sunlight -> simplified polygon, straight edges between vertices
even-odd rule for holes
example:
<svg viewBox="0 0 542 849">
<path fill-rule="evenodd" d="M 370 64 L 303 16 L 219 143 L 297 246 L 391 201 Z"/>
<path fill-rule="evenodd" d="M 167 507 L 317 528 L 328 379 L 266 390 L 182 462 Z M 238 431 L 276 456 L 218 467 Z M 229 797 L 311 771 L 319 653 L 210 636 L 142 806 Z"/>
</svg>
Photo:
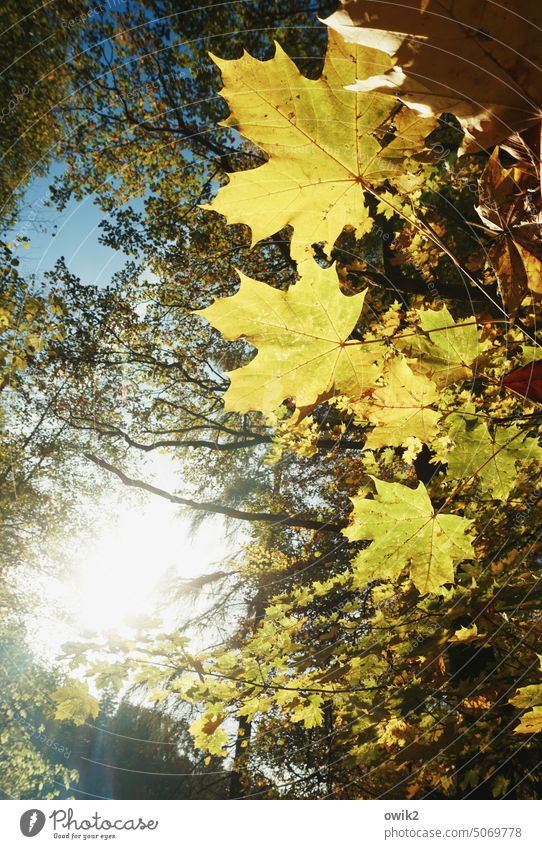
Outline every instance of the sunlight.
<svg viewBox="0 0 542 849">
<path fill-rule="evenodd" d="M 170 600 L 159 596 L 162 580 L 168 571 L 181 579 L 202 574 L 227 553 L 223 522 L 211 518 L 195 533 L 190 533 L 188 517 L 179 514 L 179 509 L 166 503 L 152 501 L 142 505 L 128 505 L 94 546 L 74 564 L 73 577 L 67 587 L 72 593 L 70 607 L 80 629 L 103 631 L 111 629 L 122 630 L 128 626 L 130 618 L 140 615 L 151 615 L 159 605 L 166 605 Z"/>
<path fill-rule="evenodd" d="M 89 551 L 83 553 L 74 565 L 73 576 L 67 587 L 71 597 L 70 607 L 80 627 L 86 630 L 122 629 L 129 618 L 139 614 L 150 613 L 160 600 L 157 596 L 158 585 L 167 570 L 173 567 L 179 575 L 187 576 L 197 571 L 202 554 L 201 547 L 188 538 L 186 523 L 164 504 L 144 506 L 128 506 Z"/>
<path fill-rule="evenodd" d="M 163 581 L 166 576 L 182 579 L 191 578 L 216 568 L 230 550 L 223 522 L 217 517 L 210 518 L 194 533 L 190 532 L 189 517 L 180 513 L 179 508 L 166 502 L 150 498 L 143 501 L 120 503 L 116 501 L 104 505 L 104 512 L 110 507 L 111 519 L 103 522 L 90 546 L 77 552 L 70 559 L 65 578 L 49 577 L 43 582 L 42 602 L 45 613 L 43 618 L 31 626 L 43 655 L 52 658 L 59 654 L 63 642 L 80 639 L 87 632 L 104 633 L 112 630 L 126 636 L 135 617 L 151 617 L 159 612 L 168 619 L 172 615 L 171 598 L 164 596 Z"/>
</svg>

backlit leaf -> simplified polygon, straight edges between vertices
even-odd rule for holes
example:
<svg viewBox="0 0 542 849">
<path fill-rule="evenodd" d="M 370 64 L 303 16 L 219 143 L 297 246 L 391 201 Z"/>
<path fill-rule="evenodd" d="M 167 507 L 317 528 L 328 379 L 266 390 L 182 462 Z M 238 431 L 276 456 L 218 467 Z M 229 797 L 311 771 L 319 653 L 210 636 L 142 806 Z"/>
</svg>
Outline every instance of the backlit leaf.
<svg viewBox="0 0 542 849">
<path fill-rule="evenodd" d="M 390 95 L 375 93 L 355 93 L 344 89 L 357 78 L 383 71 L 390 66 L 390 59 L 378 51 L 355 45 L 346 45 L 339 35 L 330 31 L 328 49 L 322 75 L 318 80 L 307 79 L 277 43 L 274 58 L 263 63 L 246 54 L 239 60 L 227 61 L 212 57 L 221 70 L 224 86 L 221 93 L 230 106 L 231 114 L 224 125 L 234 128 L 268 154 L 269 160 L 259 168 L 229 175 L 229 182 L 207 208 L 223 214 L 229 223 L 243 223 L 251 226 L 253 244 L 289 225 L 293 227 L 291 254 L 297 261 L 306 259 L 314 243 L 325 243 L 330 249 L 346 224 L 353 226 L 359 235 L 368 232 L 372 225 L 364 194 L 366 189 L 374 190 L 388 181 L 409 193 L 417 185 L 416 166 L 410 158 L 423 149 L 425 139 L 435 124 L 404 107 L 390 132 L 398 101 Z"/>
<path fill-rule="evenodd" d="M 380 49 L 394 59 L 393 67 L 359 83 L 359 89 L 397 90 L 403 100 L 424 114 L 454 113 L 467 133 L 465 148 L 476 153 L 540 121 L 542 82 L 542 53 L 539 40 L 533 35 L 542 25 L 542 7 L 527 0 L 507 0 L 498 4 L 487 0 L 406 0 L 401 3 L 361 0 L 343 0 L 342 7 L 324 22 L 353 43 Z"/>
<path fill-rule="evenodd" d="M 385 386 L 376 388 L 368 399 L 352 405 L 360 419 L 365 419 L 376 426 L 368 436 L 365 444 L 368 449 L 375 449 L 389 445 L 394 446 L 406 445 L 408 440 L 414 437 L 425 443 L 430 443 L 437 434 L 440 413 L 430 407 L 438 401 L 438 393 L 434 382 L 422 375 L 415 375 L 402 357 L 395 357 L 385 368 Z"/>
<path fill-rule="evenodd" d="M 488 161 L 479 183 L 480 204 L 477 209 L 481 219 L 495 234 L 495 240 L 489 251 L 488 260 L 496 275 L 504 304 L 511 314 L 515 314 L 529 289 L 538 295 L 542 295 L 542 243 L 540 215 L 533 209 L 528 189 L 536 189 L 537 180 L 524 175 L 515 169 L 506 169 L 500 166 L 497 149 Z"/>
<path fill-rule="evenodd" d="M 420 483 L 415 490 L 400 484 L 375 480 L 377 493 L 373 499 L 355 497 L 351 499 L 354 506 L 352 522 L 344 532 L 350 541 L 372 540 L 371 545 L 357 556 L 353 564 L 356 581 L 360 586 L 377 579 L 396 580 L 404 568 L 408 566 L 412 580 L 421 593 L 432 592 L 444 584 L 454 581 L 454 563 L 461 560 L 472 558 L 473 552 L 470 536 L 471 522 L 463 517 L 439 513 L 434 509 L 424 484 Z"/>
<path fill-rule="evenodd" d="M 532 460 L 542 463 L 542 451 L 536 439 L 528 437 L 516 426 L 497 427 L 491 432 L 484 421 L 477 417 L 466 414 L 452 414 L 447 420 L 449 427 L 448 433 L 455 446 L 447 456 L 447 474 L 450 481 L 457 482 L 474 477 L 478 479 L 482 491 L 499 500 L 506 500 L 517 481 L 517 473 L 522 465 Z"/>
<path fill-rule="evenodd" d="M 234 296 L 217 301 L 208 308 L 199 312 L 229 340 L 244 338 L 259 349 L 257 356 L 246 366 L 229 373 L 231 384 L 225 396 L 225 409 L 241 412 L 252 410 L 272 412 L 287 398 L 295 398 L 298 407 L 308 408 L 335 393 L 357 398 L 375 382 L 380 370 L 375 364 L 382 352 L 381 345 L 363 345 L 354 341 L 347 341 L 361 314 L 365 293 L 349 297 L 341 293 L 334 268 L 323 269 L 312 262 L 305 270 L 301 280 L 284 292 L 241 275 L 241 287 Z"/>
<path fill-rule="evenodd" d="M 447 308 L 443 307 L 438 310 L 425 309 L 419 310 L 420 328 L 422 332 L 411 336 L 397 336 L 394 341 L 396 346 L 411 359 L 416 360 L 412 365 L 414 369 L 433 379 L 438 386 L 442 386 L 461 381 L 472 376 L 476 360 L 484 350 L 484 346 L 479 340 L 479 333 L 475 320 L 455 322 Z"/>
<path fill-rule="evenodd" d="M 87 684 L 80 681 L 72 680 L 59 687 L 52 695 L 56 705 L 55 718 L 59 720 L 70 720 L 76 725 L 82 725 L 89 719 L 95 719 L 99 712 L 99 701 L 90 694 Z"/>
</svg>

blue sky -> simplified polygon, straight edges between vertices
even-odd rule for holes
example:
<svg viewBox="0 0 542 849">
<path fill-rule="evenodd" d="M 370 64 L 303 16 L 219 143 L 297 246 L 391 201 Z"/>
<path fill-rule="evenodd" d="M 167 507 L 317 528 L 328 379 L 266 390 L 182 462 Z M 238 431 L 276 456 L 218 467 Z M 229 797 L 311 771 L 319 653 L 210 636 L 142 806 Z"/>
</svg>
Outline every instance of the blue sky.
<svg viewBox="0 0 542 849">
<path fill-rule="evenodd" d="M 71 201 L 62 212 L 45 205 L 49 186 L 55 176 L 61 173 L 62 165 L 58 164 L 51 169 L 49 176 L 33 180 L 26 193 L 24 205 L 18 218 L 19 222 L 15 230 L 10 231 L 7 238 L 13 238 L 17 234 L 29 237 L 29 249 L 19 248 L 18 253 L 21 262 L 20 270 L 24 277 L 33 273 L 39 276 L 52 268 L 59 257 L 64 256 L 69 270 L 87 284 L 107 285 L 114 273 L 122 268 L 128 256 L 99 243 L 100 228 L 98 223 L 108 216 L 93 202 L 92 196 L 80 201 Z"/>
</svg>

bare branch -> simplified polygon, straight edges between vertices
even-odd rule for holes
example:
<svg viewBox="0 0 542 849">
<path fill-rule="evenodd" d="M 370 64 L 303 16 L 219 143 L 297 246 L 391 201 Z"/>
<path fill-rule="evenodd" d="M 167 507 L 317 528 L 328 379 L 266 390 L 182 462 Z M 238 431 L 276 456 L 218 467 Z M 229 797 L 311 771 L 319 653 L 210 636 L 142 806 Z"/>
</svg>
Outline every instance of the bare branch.
<svg viewBox="0 0 542 849">
<path fill-rule="evenodd" d="M 134 487 L 165 499 L 172 503 L 216 514 L 224 515 L 230 518 L 254 522 L 268 522 L 283 526 L 331 532 L 339 532 L 346 526 L 346 522 L 336 523 L 310 519 L 310 518 L 282 513 L 251 512 L 238 510 L 213 502 L 198 502 L 173 494 L 140 480 L 131 478 L 115 466 L 91 453 L 85 453 L 85 457 L 95 464 L 117 476 L 126 486 Z"/>
</svg>

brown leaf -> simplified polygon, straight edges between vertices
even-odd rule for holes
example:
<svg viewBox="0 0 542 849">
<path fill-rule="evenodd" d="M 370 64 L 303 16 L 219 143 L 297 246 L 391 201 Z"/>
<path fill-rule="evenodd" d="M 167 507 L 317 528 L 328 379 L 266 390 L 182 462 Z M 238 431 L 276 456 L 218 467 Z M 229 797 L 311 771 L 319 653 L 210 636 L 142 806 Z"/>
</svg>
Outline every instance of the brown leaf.
<svg viewBox="0 0 542 849">
<path fill-rule="evenodd" d="M 225 718 L 221 713 L 208 720 L 202 727 L 203 733 L 210 736 L 221 724 Z"/>
<path fill-rule="evenodd" d="M 497 148 L 488 161 L 479 183 L 479 204 L 477 211 L 482 221 L 496 236 L 488 254 L 489 262 L 497 277 L 500 293 L 507 311 L 513 316 L 529 290 L 542 296 L 542 241 L 539 215 L 534 198 L 536 183 L 534 178 L 518 169 L 505 169 L 500 165 Z"/>
<path fill-rule="evenodd" d="M 535 33 L 542 25 L 542 4 L 526 0 L 476 0 L 403 0 L 401 4 L 381 0 L 377 3 L 366 0 L 342 0 L 342 7 L 325 21 L 348 41 L 380 49 L 395 59 L 395 66 L 383 74 L 358 82 L 358 89 L 390 91 L 394 87 L 403 101 L 424 114 L 438 115 L 449 111 L 459 119 L 466 133 L 464 149 L 474 153 L 503 141 L 514 133 L 540 122 L 542 99 L 542 42 Z"/>
</svg>

